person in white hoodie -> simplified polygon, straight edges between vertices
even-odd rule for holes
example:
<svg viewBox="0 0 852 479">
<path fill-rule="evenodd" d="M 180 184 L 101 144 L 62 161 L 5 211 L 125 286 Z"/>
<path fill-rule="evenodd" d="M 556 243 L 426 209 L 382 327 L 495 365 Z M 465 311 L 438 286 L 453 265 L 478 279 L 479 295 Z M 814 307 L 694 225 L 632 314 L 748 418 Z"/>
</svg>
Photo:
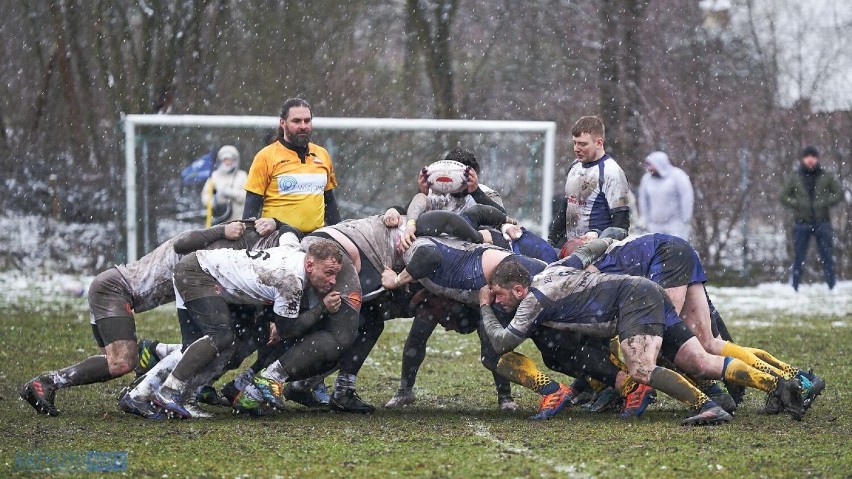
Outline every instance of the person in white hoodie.
<svg viewBox="0 0 852 479">
<path fill-rule="evenodd" d="M 646 157 L 645 162 L 647 171 L 641 180 L 638 191 L 638 201 L 639 211 L 644 220 L 645 229 L 652 233 L 664 233 L 676 236 L 686 240 L 690 239 L 694 199 L 693 188 L 688 175 L 683 170 L 672 165 L 668 155 L 660 151 L 656 151 Z"/>
<path fill-rule="evenodd" d="M 233 145 L 225 145 L 220 148 L 217 155 L 216 167 L 202 189 L 201 198 L 205 207 L 209 207 L 211 200 L 213 201 L 212 225 L 242 219 L 246 193 L 244 188 L 247 178 L 247 173 L 239 169 L 240 157 L 238 150 Z"/>
</svg>

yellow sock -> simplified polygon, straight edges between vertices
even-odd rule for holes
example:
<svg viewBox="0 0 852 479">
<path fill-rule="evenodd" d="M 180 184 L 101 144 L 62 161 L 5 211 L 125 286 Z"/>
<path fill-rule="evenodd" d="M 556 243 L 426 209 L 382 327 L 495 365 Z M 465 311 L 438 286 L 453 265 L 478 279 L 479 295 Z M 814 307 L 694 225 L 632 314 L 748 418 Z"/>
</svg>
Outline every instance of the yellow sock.
<svg viewBox="0 0 852 479">
<path fill-rule="evenodd" d="M 552 382 L 552 379 L 540 371 L 532 360 L 522 354 L 515 352 L 510 352 L 501 356 L 497 363 L 496 372 L 513 382 L 514 382 L 532 390 L 538 392 L 545 386 Z"/>
<path fill-rule="evenodd" d="M 731 342 L 726 342 L 719 355 L 736 358 L 744 362 L 748 365 L 763 372 L 777 375 L 789 379 L 782 370 L 777 368 L 766 362 L 753 353 L 754 349 L 740 346 Z"/>
<path fill-rule="evenodd" d="M 623 372 L 628 375 L 628 370 L 625 363 L 622 361 L 620 357 L 610 352 L 609 358 L 611 362 Z"/>
<path fill-rule="evenodd" d="M 766 372 L 761 371 L 736 358 L 726 357 L 724 371 L 723 370 L 724 379 L 738 385 L 759 389 L 768 393 L 776 389 L 778 378 Z"/>
<path fill-rule="evenodd" d="M 629 377 L 628 376 L 623 383 L 619 390 L 621 397 L 626 398 L 628 394 L 629 394 L 639 385 L 636 381 Z"/>
<path fill-rule="evenodd" d="M 710 401 L 709 397 L 694 386 L 681 375 L 668 369 L 661 367 L 656 367 L 652 372 L 650 376 L 649 385 L 653 388 L 665 393 L 673 398 L 682 402 L 692 409 L 697 409 Z"/>
<path fill-rule="evenodd" d="M 748 351 L 765 362 L 782 371 L 782 376 L 786 379 L 790 379 L 796 376 L 798 372 L 798 369 L 776 358 L 771 354 L 761 349 L 748 347 L 742 348 Z"/>
</svg>

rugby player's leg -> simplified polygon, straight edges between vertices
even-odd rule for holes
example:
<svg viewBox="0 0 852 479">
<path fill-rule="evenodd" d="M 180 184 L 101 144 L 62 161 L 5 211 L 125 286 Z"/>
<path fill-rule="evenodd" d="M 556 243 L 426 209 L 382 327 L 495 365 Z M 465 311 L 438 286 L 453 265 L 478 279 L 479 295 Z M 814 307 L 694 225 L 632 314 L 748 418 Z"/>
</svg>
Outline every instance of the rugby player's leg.
<svg viewBox="0 0 852 479">
<path fill-rule="evenodd" d="M 89 357 L 73 365 L 59 370 L 45 373 L 31 380 L 22 387 L 20 394 L 38 413 L 56 416 L 60 413 L 55 404 L 55 394 L 58 389 L 108 381 L 128 373 L 136 366 L 137 353 L 134 322 L 132 317 L 126 318 L 102 318 L 92 327 L 103 354 Z"/>
<path fill-rule="evenodd" d="M 297 343 L 281 357 L 255 376 L 254 382 L 256 386 L 263 381 L 272 381 L 278 384 L 294 380 L 304 380 L 325 373 L 336 366 L 343 353 L 351 348 L 357 337 L 359 325 L 359 315 L 361 308 L 361 290 L 358 275 L 352 263 L 344 258 L 344 264 L 338 275 L 333 290 L 339 292 L 343 300 L 339 310 L 334 313 L 324 315 L 322 320 Z M 329 408 L 333 408 L 334 397 L 329 402 Z"/>
<path fill-rule="evenodd" d="M 372 412 L 374 407 L 362 401 L 355 392 L 358 373 L 384 330 L 384 320 L 405 316 L 408 301 L 399 301 L 404 295 L 404 288 L 388 291 L 363 304 L 360 311 L 358 334 L 352 346 L 341 355 L 340 368 L 332 394 L 338 398 L 337 405 L 358 412 Z M 381 288 L 381 272 L 376 269 L 365 254 L 359 249 L 361 257 L 361 268 L 357 275 L 363 292 L 373 292 Z M 313 398 L 313 394 L 305 395 Z"/>
<path fill-rule="evenodd" d="M 798 381 L 781 378 L 754 368 L 739 359 L 712 355 L 706 352 L 698 341 L 683 323 L 677 323 L 667 328 L 664 337 L 663 356 L 673 361 L 676 366 L 692 377 L 710 379 L 723 379 L 732 383 L 761 390 L 767 393 L 770 399 L 777 398 L 784 409 L 788 411 L 794 419 L 800 420 L 804 413 L 802 391 Z"/>
<path fill-rule="evenodd" d="M 270 380 L 280 384 L 288 381 L 303 380 L 325 373 L 336 366 L 340 358 L 341 353 L 351 346 L 357 334 L 358 324 L 358 312 L 345 302 L 338 312 L 327 316 L 316 327 L 297 342 L 282 356 L 255 376 L 254 382 L 256 386 L 259 381 Z M 250 392 L 251 385 L 245 391 Z"/>
<path fill-rule="evenodd" d="M 187 381 L 213 360 L 218 355 L 227 351 L 233 352 L 235 334 L 228 305 L 218 293 L 216 281 L 201 268 L 194 253 L 184 257 L 175 268 L 174 279 L 176 290 L 184 301 L 184 305 L 192 322 L 203 336 L 189 345 L 178 363 L 154 396 L 153 402 L 183 418 L 188 418 L 192 415 L 182 405 L 194 391 L 187 390 Z"/>
<path fill-rule="evenodd" d="M 688 286 L 683 308 L 680 312 L 680 316 L 707 352 L 714 355 L 734 357 L 761 371 L 789 379 L 795 375 L 795 369 L 787 365 L 788 370 L 781 370 L 763 361 L 749 349 L 713 336 L 711 325 L 711 315 L 705 288 L 702 283 L 695 283 Z"/>
<path fill-rule="evenodd" d="M 671 370 L 655 365 L 656 356 L 662 345 L 662 337 L 655 335 L 648 335 L 638 334 L 630 336 L 628 332 L 627 338 L 622 340 L 621 347 L 631 376 L 637 381 L 657 389 L 682 402 L 698 413 L 684 420 L 681 424 L 688 425 L 715 424 L 732 420 L 731 416 L 682 376 Z"/>
<path fill-rule="evenodd" d="M 342 356 L 339 363 L 340 367 L 332 395 L 338 408 L 346 412 L 360 412 L 367 413 L 375 411 L 375 407 L 361 400 L 356 391 L 356 385 L 357 375 L 384 329 L 384 320 L 380 302 L 371 301 L 362 308 L 360 316 L 362 323 L 358 330 L 358 334 L 353 344 Z"/>
<path fill-rule="evenodd" d="M 163 382 L 168 376 L 182 356 L 182 352 L 178 349 L 163 357 L 149 370 L 132 382 L 129 389 L 119 394 L 118 403 L 119 409 L 126 413 L 133 414 L 148 419 L 163 419 L 165 415 L 163 410 L 151 403 L 154 393 L 159 390 Z"/>
<path fill-rule="evenodd" d="M 428 318 L 428 314 L 424 312 L 424 308 L 419 306 L 416 310 L 412 325 L 403 347 L 403 353 L 400 384 L 397 393 L 384 406 L 388 408 L 396 408 L 413 404 L 417 400 L 413 390 L 419 368 L 425 359 L 427 342 L 438 323 Z"/>
<path fill-rule="evenodd" d="M 80 362 L 62 369 L 45 373 L 33 379 L 23 386 L 21 390 L 21 397 L 35 408 L 38 413 L 56 416 L 59 412 L 54 403 L 56 390 L 63 388 L 95 383 L 104 382 L 128 373 L 135 367 L 137 355 L 135 338 L 126 340 L 115 340 L 106 345 L 102 350 L 104 354 L 89 357 Z M 113 318 L 105 318 L 100 321 L 108 321 Z"/>
<path fill-rule="evenodd" d="M 432 294 L 425 290 L 421 290 L 412 298 L 414 311 L 412 325 L 403 347 L 402 369 L 400 385 L 396 394 L 386 403 L 385 407 L 394 408 L 413 404 L 416 400 L 413 389 L 419 369 L 425 359 L 427 342 L 437 325 L 442 324 L 449 329 L 453 328 L 458 329 L 458 324 L 450 324 L 449 318 L 454 317 L 453 311 L 459 303 Z M 475 322 L 473 328 L 477 327 Z"/>
<path fill-rule="evenodd" d="M 597 399 L 586 409 L 592 412 L 600 412 L 619 405 L 623 399 L 628 402 L 637 398 L 647 402 L 646 406 L 655 400 L 655 394 L 651 388 L 639 384 L 629 376 L 626 366 L 609 350 L 609 339 L 585 336 L 549 328 L 539 327 L 531 337 L 541 353 L 545 364 L 549 368 L 577 378 L 570 387 L 578 394 L 591 387 Z M 626 415 L 641 415 L 645 408 L 626 408 Z"/>
<path fill-rule="evenodd" d="M 825 380 L 821 377 L 808 370 L 797 368 L 777 358 L 770 353 L 762 349 L 738 345 L 733 342 L 718 312 L 713 305 L 705 289 L 702 284 L 712 323 L 718 330 L 717 342 L 722 342 L 722 347 L 718 355 L 735 357 L 742 360 L 756 369 L 776 375 L 784 379 L 791 379 L 796 378 L 801 383 L 804 395 L 804 408 L 808 409 L 826 386 Z M 739 403 L 742 399 L 742 392 L 736 390 L 740 387 L 726 381 L 727 388 Z M 773 412 L 778 410 L 771 404 L 767 404 L 767 412 Z"/>
<path fill-rule="evenodd" d="M 731 421 L 731 416 L 711 400 L 702 392 L 678 373 L 656 365 L 657 357 L 663 345 L 663 335 L 667 321 L 667 306 L 673 314 L 674 310 L 663 289 L 658 285 L 644 278 L 632 278 L 625 281 L 618 291 L 616 301 L 619 311 L 617 330 L 620 340 L 620 348 L 630 375 L 636 381 L 663 392 L 684 403 L 692 409 L 698 409 L 697 414 L 685 420 L 683 424 L 707 424 Z"/>
</svg>

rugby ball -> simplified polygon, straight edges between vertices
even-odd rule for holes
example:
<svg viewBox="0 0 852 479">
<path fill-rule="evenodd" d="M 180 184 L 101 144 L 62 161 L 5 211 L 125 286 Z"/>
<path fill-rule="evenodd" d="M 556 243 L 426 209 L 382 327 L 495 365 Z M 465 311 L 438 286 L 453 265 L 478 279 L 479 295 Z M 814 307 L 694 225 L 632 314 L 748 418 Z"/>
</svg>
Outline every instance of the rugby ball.
<svg viewBox="0 0 852 479">
<path fill-rule="evenodd" d="M 439 194 L 458 193 L 467 187 L 465 173 L 468 167 L 459 162 L 450 160 L 440 160 L 431 164 L 426 167 L 426 177 L 429 188 L 434 192 Z"/>
</svg>

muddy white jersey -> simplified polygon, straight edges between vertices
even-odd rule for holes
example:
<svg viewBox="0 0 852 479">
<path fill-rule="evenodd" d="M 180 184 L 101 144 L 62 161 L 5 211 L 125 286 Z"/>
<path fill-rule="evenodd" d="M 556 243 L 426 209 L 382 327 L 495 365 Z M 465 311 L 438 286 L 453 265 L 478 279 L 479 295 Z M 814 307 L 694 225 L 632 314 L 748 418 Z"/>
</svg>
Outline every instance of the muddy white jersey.
<svg viewBox="0 0 852 479">
<path fill-rule="evenodd" d="M 228 303 L 245 304 L 272 304 L 274 312 L 283 317 L 294 318 L 298 317 L 299 307 L 306 284 L 306 273 L 304 265 L 306 253 L 286 246 L 255 251 L 243 250 L 204 250 L 196 253 L 200 267 L 215 279 L 222 288 L 222 296 Z"/>
</svg>

